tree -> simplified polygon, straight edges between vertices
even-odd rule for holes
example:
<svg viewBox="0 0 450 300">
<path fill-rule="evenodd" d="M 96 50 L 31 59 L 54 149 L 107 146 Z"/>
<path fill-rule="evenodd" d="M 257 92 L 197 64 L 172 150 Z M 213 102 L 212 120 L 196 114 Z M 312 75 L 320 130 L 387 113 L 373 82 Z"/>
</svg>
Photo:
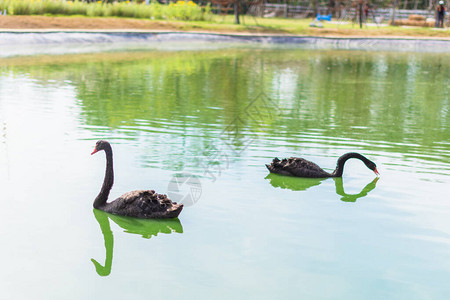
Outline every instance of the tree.
<svg viewBox="0 0 450 300">
<path fill-rule="evenodd" d="M 395 25 L 395 17 L 396 11 L 398 4 L 398 0 L 394 0 L 393 3 L 392 13 L 391 20 L 391 24 L 394 25 Z"/>
<path fill-rule="evenodd" d="M 239 14 L 240 0 L 235 0 L 234 3 L 234 12 L 235 20 L 235 24 L 240 24 Z"/>
</svg>

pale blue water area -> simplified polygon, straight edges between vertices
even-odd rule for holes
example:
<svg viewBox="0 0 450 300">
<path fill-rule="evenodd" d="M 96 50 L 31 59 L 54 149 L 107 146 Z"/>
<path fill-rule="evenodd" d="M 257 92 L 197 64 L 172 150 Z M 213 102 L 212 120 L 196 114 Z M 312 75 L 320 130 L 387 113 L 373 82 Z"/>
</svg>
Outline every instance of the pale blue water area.
<svg viewBox="0 0 450 300">
<path fill-rule="evenodd" d="M 141 51 L 0 59 L 0 183 L 2 194 L 0 214 L 0 299 L 444 299 L 449 295 L 450 259 L 450 177 L 449 54 L 307 50 L 303 49 L 241 49 L 189 51 Z M 93 211 L 92 203 L 102 184 L 105 165 L 104 153 L 90 155 L 97 139 L 107 139 L 113 144 L 116 180 L 110 198 L 135 189 L 152 189 L 176 198 L 191 195 L 194 203 L 187 203 L 178 220 L 141 222 Z M 304 179 L 270 175 L 264 165 L 276 157 L 302 156 L 329 170 L 334 169 L 338 156 L 349 151 L 361 152 L 376 163 L 381 174 L 380 180 L 358 160 L 348 161 L 342 179 Z M 178 193 L 170 188 L 171 179 L 195 175 L 199 185 L 182 184 Z"/>
</svg>

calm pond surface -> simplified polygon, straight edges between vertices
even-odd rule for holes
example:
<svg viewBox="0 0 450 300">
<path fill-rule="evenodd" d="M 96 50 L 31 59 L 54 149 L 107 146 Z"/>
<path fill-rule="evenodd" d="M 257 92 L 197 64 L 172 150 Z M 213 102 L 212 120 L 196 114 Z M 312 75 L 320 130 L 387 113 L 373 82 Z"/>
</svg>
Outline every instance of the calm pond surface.
<svg viewBox="0 0 450 300">
<path fill-rule="evenodd" d="M 0 184 L 2 195 L 0 214 L 0 299 L 445 299 L 450 292 L 450 113 L 449 108 L 450 54 L 352 52 L 346 51 L 229 49 L 191 52 L 134 52 L 12 58 L 0 60 Z M 104 153 L 90 156 L 97 139 L 108 139 L 113 145 L 116 177 L 111 199 L 131 190 L 148 188 L 185 202 L 185 208 L 178 219 L 167 221 L 145 221 L 114 216 L 93 210 L 92 203 L 102 184 L 105 165 Z M 349 151 L 360 152 L 376 162 L 381 176 L 379 180 L 358 160 L 349 160 L 342 179 L 315 180 L 269 175 L 264 165 L 274 157 L 300 156 L 311 160 L 328 170 L 334 169 L 338 156 Z"/>
</svg>

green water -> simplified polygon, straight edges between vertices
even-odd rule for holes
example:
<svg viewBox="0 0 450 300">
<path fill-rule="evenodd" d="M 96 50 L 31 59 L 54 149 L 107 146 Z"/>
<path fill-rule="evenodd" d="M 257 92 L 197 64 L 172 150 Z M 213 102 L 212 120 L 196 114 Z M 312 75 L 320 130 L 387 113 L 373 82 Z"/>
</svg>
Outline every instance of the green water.
<svg viewBox="0 0 450 300">
<path fill-rule="evenodd" d="M 449 108 L 450 54 L 389 53 L 332 51 L 239 49 L 196 52 L 140 52 L 0 59 L 0 185 L 2 193 L 0 216 L 0 299 L 444 299 L 449 295 L 450 257 L 450 113 Z M 149 188 L 187 202 L 179 219 L 164 221 L 128 219 L 92 210 L 92 203 L 102 184 L 105 162 L 103 153 L 90 156 L 97 139 L 108 139 L 113 145 L 116 174 L 111 199 L 131 190 Z M 348 161 L 342 179 L 306 179 L 269 175 L 264 165 L 274 157 L 302 156 L 331 171 L 339 155 L 349 151 L 359 152 L 376 162 L 381 176 L 378 180 L 359 160 Z M 174 191 L 173 183 L 180 179 L 192 178 Z"/>
</svg>

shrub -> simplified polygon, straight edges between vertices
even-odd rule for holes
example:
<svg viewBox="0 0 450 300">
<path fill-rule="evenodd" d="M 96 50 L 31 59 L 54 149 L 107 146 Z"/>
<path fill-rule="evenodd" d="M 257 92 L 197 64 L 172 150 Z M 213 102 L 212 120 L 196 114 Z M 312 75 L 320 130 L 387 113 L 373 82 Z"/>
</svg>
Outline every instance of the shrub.
<svg viewBox="0 0 450 300">
<path fill-rule="evenodd" d="M 186 20 L 203 20 L 211 18 L 211 10 L 209 5 L 203 8 L 191 1 L 180 1 L 166 5 L 162 5 L 155 1 L 148 5 L 126 1 L 113 3 L 107 3 L 100 1 L 89 3 L 83 2 L 76 0 L 72 1 L 58 0 L 0 0 L 0 10 L 7 9 L 9 14 L 18 15 L 40 15 L 44 14 L 61 15 L 84 15 L 92 17 L 102 17 L 111 16 L 135 18 L 163 19 Z"/>
</svg>

